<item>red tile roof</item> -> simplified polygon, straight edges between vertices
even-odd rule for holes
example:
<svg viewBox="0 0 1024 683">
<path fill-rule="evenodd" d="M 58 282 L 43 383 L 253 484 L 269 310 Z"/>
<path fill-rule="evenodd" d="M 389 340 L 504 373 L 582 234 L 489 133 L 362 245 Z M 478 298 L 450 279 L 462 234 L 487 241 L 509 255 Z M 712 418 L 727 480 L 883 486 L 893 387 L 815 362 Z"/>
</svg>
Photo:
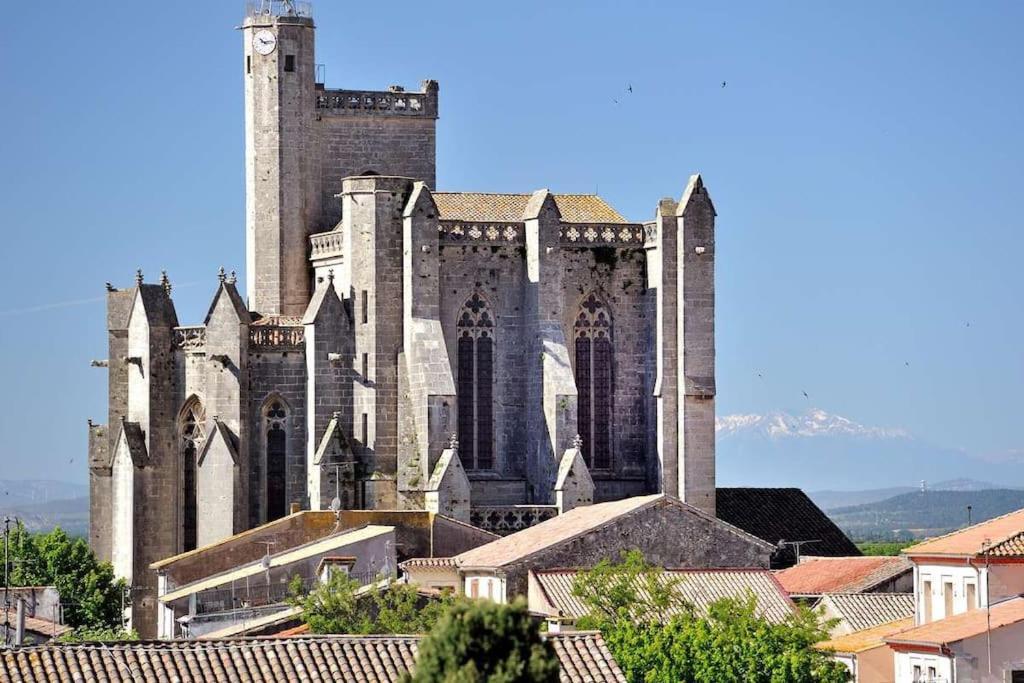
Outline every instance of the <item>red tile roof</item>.
<svg viewBox="0 0 1024 683">
<path fill-rule="evenodd" d="M 776 573 L 776 577 L 790 595 L 820 595 L 826 593 L 854 593 L 865 592 L 882 583 L 912 570 L 911 562 L 901 557 L 869 556 L 859 557 L 824 557 L 806 558 L 799 564 Z"/>
<path fill-rule="evenodd" d="M 1024 598 L 1017 597 L 992 605 L 988 616 L 985 609 L 977 609 L 935 621 L 900 632 L 885 639 L 889 643 L 915 644 L 933 647 L 946 645 L 986 633 L 989 627 L 993 630 L 1024 621 Z"/>
<path fill-rule="evenodd" d="M 994 557 L 1024 557 L 1024 508 L 951 533 L 933 538 L 904 549 L 903 553 L 908 556 L 932 556 L 936 555 L 975 556 L 986 554 L 986 543 L 988 543 L 988 554 Z"/>
</svg>

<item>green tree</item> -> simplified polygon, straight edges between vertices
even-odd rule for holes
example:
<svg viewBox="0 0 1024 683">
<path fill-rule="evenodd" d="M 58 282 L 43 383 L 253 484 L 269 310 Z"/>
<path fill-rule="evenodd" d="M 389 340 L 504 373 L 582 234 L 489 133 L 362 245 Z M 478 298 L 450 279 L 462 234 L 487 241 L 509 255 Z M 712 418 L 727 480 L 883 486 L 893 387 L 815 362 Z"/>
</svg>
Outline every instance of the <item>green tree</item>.
<svg viewBox="0 0 1024 683">
<path fill-rule="evenodd" d="M 849 679 L 845 666 L 810 647 L 828 636 L 811 611 L 802 609 L 780 623 L 771 623 L 756 616 L 756 599 L 751 594 L 744 599 L 724 599 L 711 604 L 705 617 L 699 616 L 679 598 L 664 595 L 664 586 L 675 593 L 673 581 L 659 578 L 664 572 L 645 563 L 639 553 L 628 553 L 618 565 L 604 562 L 577 577 L 573 592 L 591 609 L 591 614 L 578 622 L 581 628 L 600 628 L 613 655 L 631 683 L 725 682 L 788 683 L 838 683 Z"/>
<path fill-rule="evenodd" d="M 112 566 L 108 563 L 99 562 L 84 539 L 70 537 L 58 527 L 47 533 L 30 534 L 20 525 L 11 533 L 9 541 L 10 582 L 12 586 L 30 586 L 53 585 L 59 593 L 64 615 L 64 623 L 73 627 L 104 628 L 119 628 L 122 620 L 121 606 L 125 582 L 115 579 Z"/>
<path fill-rule="evenodd" d="M 456 599 L 448 592 L 437 598 L 426 597 L 419 594 L 415 586 L 394 582 L 384 582 L 376 587 L 362 588 L 359 582 L 339 572 L 332 574 L 328 582 L 319 584 L 307 594 L 303 594 L 301 577 L 292 578 L 290 603 L 303 608 L 303 619 L 312 632 L 319 634 L 343 634 L 426 633 L 433 627 L 445 610 Z"/>
<path fill-rule="evenodd" d="M 507 606 L 480 600 L 460 602 L 451 606 L 420 645 L 415 670 L 404 678 L 405 683 L 558 683 L 560 669 L 558 659 L 551 644 L 541 639 L 538 623 L 531 618 L 523 600 Z"/>
<path fill-rule="evenodd" d="M 88 627 L 80 627 L 60 636 L 57 641 L 61 643 L 111 642 L 133 641 L 138 640 L 138 634 L 133 630 L 128 630 L 120 628 Z"/>
</svg>

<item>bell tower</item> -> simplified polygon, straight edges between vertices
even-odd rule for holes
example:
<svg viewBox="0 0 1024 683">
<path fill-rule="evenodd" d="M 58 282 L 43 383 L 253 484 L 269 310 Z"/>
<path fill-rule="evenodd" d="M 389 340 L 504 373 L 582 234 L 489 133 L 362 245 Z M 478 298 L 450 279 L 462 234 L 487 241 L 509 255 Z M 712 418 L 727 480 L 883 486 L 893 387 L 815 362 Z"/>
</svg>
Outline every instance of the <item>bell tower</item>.
<svg viewBox="0 0 1024 683">
<path fill-rule="evenodd" d="M 250 3 L 241 30 L 243 38 L 245 90 L 246 220 L 248 308 L 264 315 L 301 316 L 309 300 L 311 276 L 307 258 L 309 233 L 319 220 L 319 169 L 314 142 L 315 93 L 314 24 L 308 4 L 283 0 L 262 0 Z"/>
</svg>

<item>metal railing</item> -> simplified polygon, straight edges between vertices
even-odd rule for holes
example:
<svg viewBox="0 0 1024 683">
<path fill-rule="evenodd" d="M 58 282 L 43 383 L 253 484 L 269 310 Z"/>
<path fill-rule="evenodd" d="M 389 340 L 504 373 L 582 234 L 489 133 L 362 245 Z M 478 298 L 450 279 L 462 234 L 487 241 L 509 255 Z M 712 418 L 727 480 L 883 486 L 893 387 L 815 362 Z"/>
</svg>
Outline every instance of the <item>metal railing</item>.
<svg viewBox="0 0 1024 683">
<path fill-rule="evenodd" d="M 247 0 L 245 4 L 245 17 L 250 18 L 288 16 L 312 18 L 312 3 L 307 1 L 293 0 Z"/>
<path fill-rule="evenodd" d="M 303 577 L 297 587 L 293 580 L 268 584 L 264 582 L 226 588 L 213 589 L 201 592 L 196 595 L 196 614 L 208 614 L 243 609 L 255 608 L 284 603 L 296 595 L 295 589 L 298 588 L 298 595 L 304 595 L 319 585 L 319 579 L 315 577 Z M 369 572 L 348 575 L 363 587 L 377 579 L 377 575 Z"/>
</svg>

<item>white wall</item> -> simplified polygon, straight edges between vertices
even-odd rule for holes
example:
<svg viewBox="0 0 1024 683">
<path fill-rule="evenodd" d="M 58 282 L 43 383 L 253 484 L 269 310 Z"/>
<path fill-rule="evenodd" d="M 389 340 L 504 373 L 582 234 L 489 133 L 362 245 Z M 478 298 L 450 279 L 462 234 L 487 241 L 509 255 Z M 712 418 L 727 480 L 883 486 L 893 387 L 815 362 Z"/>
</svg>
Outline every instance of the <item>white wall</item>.
<svg viewBox="0 0 1024 683">
<path fill-rule="evenodd" d="M 131 458 L 124 438 L 119 438 L 117 445 L 112 470 L 112 563 L 115 576 L 126 580 L 127 584 L 132 585 L 133 567 L 134 477 L 134 464 Z"/>
<path fill-rule="evenodd" d="M 983 607 L 985 603 L 985 585 L 986 575 L 984 567 L 977 569 L 967 565 L 958 566 L 923 564 L 917 566 L 915 572 L 915 624 L 926 624 L 926 602 L 930 602 L 931 606 L 930 622 L 968 611 L 967 594 L 967 585 L 975 585 L 975 600 L 971 608 Z M 944 589 L 945 582 L 951 582 L 953 587 L 953 613 L 946 615 Z M 923 590 L 926 580 L 931 582 L 931 595 L 924 595 Z"/>
<path fill-rule="evenodd" d="M 486 598 L 498 603 L 503 604 L 507 602 L 506 587 L 506 582 L 504 578 L 483 574 L 466 574 L 464 578 L 464 593 L 467 597 Z"/>
<path fill-rule="evenodd" d="M 923 681 L 937 681 L 941 683 L 951 683 L 953 663 L 950 658 L 941 655 L 898 652 L 895 656 L 895 683 L 911 683 L 916 680 Z M 914 666 L 920 667 L 920 678 L 914 679 Z M 934 669 L 934 677 L 929 678 L 929 669 Z"/>
</svg>

